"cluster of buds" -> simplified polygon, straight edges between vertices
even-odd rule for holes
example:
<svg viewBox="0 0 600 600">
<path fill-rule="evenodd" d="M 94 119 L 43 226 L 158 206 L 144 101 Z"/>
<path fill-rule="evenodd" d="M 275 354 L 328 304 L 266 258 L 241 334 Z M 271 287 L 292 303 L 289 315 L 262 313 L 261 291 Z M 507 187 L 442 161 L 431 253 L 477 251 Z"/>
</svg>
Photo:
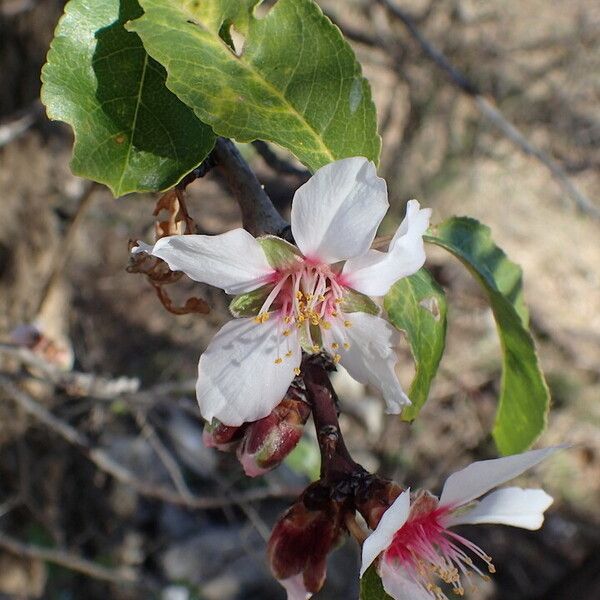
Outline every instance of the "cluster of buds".
<svg viewBox="0 0 600 600">
<path fill-rule="evenodd" d="M 304 426 L 310 414 L 310 408 L 299 390 L 292 385 L 284 398 L 269 415 L 256 421 L 237 426 L 227 426 L 214 419 L 211 423 L 206 425 L 203 434 L 203 441 L 207 447 L 213 447 L 223 451 L 235 451 L 239 460 L 248 476 L 255 477 L 263 474 L 279 465 L 296 446 L 302 437 Z"/>
<path fill-rule="evenodd" d="M 382 515 L 402 492 L 402 488 L 393 482 L 368 474 L 357 465 L 357 470 L 333 483 L 321 480 L 310 485 L 297 500 L 276 523 L 268 544 L 268 557 L 271 571 L 287 591 L 288 600 L 304 600 L 320 590 L 325 581 L 327 556 L 341 541 L 346 532 L 362 543 L 367 535 L 355 519 L 357 510 L 366 522 L 376 526 Z"/>
</svg>

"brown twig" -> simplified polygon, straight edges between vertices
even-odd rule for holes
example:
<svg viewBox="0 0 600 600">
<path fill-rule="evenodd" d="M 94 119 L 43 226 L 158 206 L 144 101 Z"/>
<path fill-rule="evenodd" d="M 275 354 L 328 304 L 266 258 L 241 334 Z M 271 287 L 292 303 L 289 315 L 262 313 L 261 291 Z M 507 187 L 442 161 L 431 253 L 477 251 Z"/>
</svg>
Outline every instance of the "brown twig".
<svg viewBox="0 0 600 600">
<path fill-rule="evenodd" d="M 524 153 L 535 158 L 541 164 L 548 169 L 552 176 L 576 205 L 580 211 L 596 218 L 600 218 L 600 207 L 596 205 L 575 186 L 561 166 L 545 152 L 530 142 L 518 128 L 505 117 L 499 109 L 482 94 L 477 85 L 457 69 L 443 53 L 424 36 L 411 16 L 405 11 L 390 0 L 376 0 L 378 4 L 386 8 L 388 12 L 403 23 L 424 52 L 449 78 L 452 83 L 467 95 L 471 97 L 481 114 L 485 117 L 508 139 Z"/>
<path fill-rule="evenodd" d="M 0 148 L 8 144 L 18 138 L 29 130 L 43 114 L 43 107 L 40 101 L 36 99 L 30 106 L 10 117 L 0 124 Z"/>
<path fill-rule="evenodd" d="M 122 377 L 111 379 L 87 373 L 75 371 L 65 371 L 45 360 L 34 352 L 27 348 L 11 344 L 0 344 L 0 353 L 10 357 L 32 369 L 39 372 L 42 378 L 65 390 L 72 395 L 87 396 L 112 400 L 124 394 L 131 394 L 138 391 L 140 383 L 137 378 Z"/>
<path fill-rule="evenodd" d="M 363 469 L 354 462 L 347 449 L 338 421 L 337 396 L 331 384 L 328 372 L 319 357 L 306 357 L 302 366 L 302 374 L 306 390 L 306 395 L 311 407 L 318 441 L 321 454 L 321 478 L 333 483 Z"/>
<path fill-rule="evenodd" d="M 287 497 L 297 495 L 298 490 L 282 489 L 268 489 L 262 488 L 249 490 L 239 494 L 229 494 L 224 497 L 214 497 L 206 498 L 194 496 L 190 498 L 186 498 L 176 491 L 157 484 L 145 481 L 139 478 L 128 469 L 113 459 L 105 450 L 93 446 L 86 436 L 70 425 L 54 415 L 19 387 L 8 377 L 0 374 L 0 386 L 25 412 L 39 421 L 70 444 L 77 446 L 94 465 L 102 471 L 110 475 L 120 482 L 133 488 L 140 494 L 146 497 L 192 509 L 204 510 L 232 505 L 238 505 L 253 501 L 276 497 Z"/>
<path fill-rule="evenodd" d="M 22 542 L 4 533 L 0 533 L 0 548 L 15 555 L 52 563 L 83 574 L 89 577 L 119 585 L 138 586 L 154 591 L 158 591 L 159 585 L 142 578 L 131 569 L 125 568 L 108 568 L 64 550 L 43 547 Z"/>
<path fill-rule="evenodd" d="M 256 236 L 267 233 L 285 237 L 289 237 L 289 225 L 279 214 L 257 178 L 232 141 L 224 138 L 218 138 L 214 151 L 219 171 L 223 174 L 241 209 L 243 226 L 247 231 Z"/>
<path fill-rule="evenodd" d="M 94 192 L 101 186 L 94 182 L 86 182 L 85 186 L 79 197 L 77 207 L 68 225 L 67 229 L 58 249 L 55 253 L 51 272 L 41 292 L 36 314 L 41 313 L 53 290 L 61 278 L 70 256 L 78 227 L 90 206 L 92 201 Z"/>
</svg>

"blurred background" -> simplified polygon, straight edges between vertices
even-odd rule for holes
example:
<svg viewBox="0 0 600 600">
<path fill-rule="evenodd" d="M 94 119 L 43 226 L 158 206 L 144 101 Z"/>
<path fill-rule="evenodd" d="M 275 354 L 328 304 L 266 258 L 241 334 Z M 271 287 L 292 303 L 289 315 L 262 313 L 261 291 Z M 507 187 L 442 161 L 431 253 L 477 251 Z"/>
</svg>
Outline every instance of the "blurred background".
<svg viewBox="0 0 600 600">
<path fill-rule="evenodd" d="M 106 189 L 75 178 L 68 169 L 73 134 L 66 125 L 48 122 L 39 103 L 39 72 L 64 2 L 57 0 L 0 0 L 0 597 L 97 600 L 146 598 L 223 600 L 283 598 L 283 591 L 270 576 L 265 562 L 265 541 L 274 522 L 319 468 L 310 422 L 305 438 L 288 462 L 260 479 L 247 479 L 235 457 L 204 448 L 193 390 L 196 361 L 217 328 L 228 319 L 227 298 L 219 291 L 181 279 L 173 288 L 174 299 L 201 296 L 213 309 L 207 316 L 167 314 L 143 276 L 127 273 L 129 238 L 152 241 L 154 196 L 137 195 L 114 200 Z M 556 498 L 543 530 L 534 534 L 506 527 L 475 527 L 467 534 L 494 558 L 498 574 L 468 596 L 480 600 L 600 599 L 600 220 L 574 207 L 574 203 L 538 159 L 526 155 L 481 114 L 480 106 L 426 56 L 401 20 L 391 18 L 375 1 L 321 0 L 320 4 L 350 40 L 373 88 L 383 139 L 381 173 L 388 181 L 392 208 L 381 233 L 393 232 L 412 196 L 433 209 L 433 223 L 453 214 L 472 216 L 491 226 L 495 241 L 523 268 L 533 330 L 553 398 L 548 428 L 539 445 L 567 443 L 574 445 L 521 480 L 546 489 Z M 600 4 L 588 0 L 406 0 L 400 3 L 423 33 L 529 141 L 549 155 L 587 198 L 600 208 Z M 439 490 L 446 475 L 473 460 L 497 455 L 489 434 L 496 407 L 500 372 L 499 346 L 491 311 L 470 275 L 452 258 L 428 248 L 428 265 L 450 297 L 448 346 L 428 404 L 412 426 L 383 414 L 381 399 L 340 372 L 334 378 L 343 406 L 342 426 L 353 456 L 365 466 L 402 483 Z M 189 210 L 203 233 L 218 233 L 240 225 L 237 206 L 214 171 L 188 187 Z M 358 547 L 350 541 L 332 554 L 323 600 L 357 597 Z M 251 145 L 242 150 L 284 215 L 295 189 L 306 179 L 302 171 L 285 174 L 269 165 Z M 32 332 L 19 326 L 34 323 L 44 333 L 40 352 L 55 365 L 74 361 L 75 372 L 66 376 L 13 350 L 14 336 L 28 337 Z M 413 367 L 408 346 L 403 344 L 400 377 L 408 385 Z"/>
</svg>

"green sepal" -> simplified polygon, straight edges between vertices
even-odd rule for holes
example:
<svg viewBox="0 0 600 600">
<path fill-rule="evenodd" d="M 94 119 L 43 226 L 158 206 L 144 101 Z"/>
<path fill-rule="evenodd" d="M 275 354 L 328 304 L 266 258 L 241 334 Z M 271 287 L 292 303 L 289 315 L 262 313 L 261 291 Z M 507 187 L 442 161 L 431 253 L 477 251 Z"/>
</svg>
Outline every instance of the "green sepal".
<svg viewBox="0 0 600 600">
<path fill-rule="evenodd" d="M 379 306 L 368 296 L 354 290 L 346 288 L 341 305 L 341 309 L 346 313 L 362 312 L 377 316 L 380 312 Z"/>
<path fill-rule="evenodd" d="M 284 269 L 292 266 L 299 261 L 302 255 L 296 246 L 278 237 L 269 235 L 261 237 L 257 240 L 260 244 L 270 265 L 276 269 Z"/>
<path fill-rule="evenodd" d="M 235 296 L 230 303 L 229 308 L 230 311 L 234 317 L 249 317 L 258 315 L 258 314 L 268 295 L 274 289 L 274 284 L 268 284 L 253 291 Z"/>
</svg>

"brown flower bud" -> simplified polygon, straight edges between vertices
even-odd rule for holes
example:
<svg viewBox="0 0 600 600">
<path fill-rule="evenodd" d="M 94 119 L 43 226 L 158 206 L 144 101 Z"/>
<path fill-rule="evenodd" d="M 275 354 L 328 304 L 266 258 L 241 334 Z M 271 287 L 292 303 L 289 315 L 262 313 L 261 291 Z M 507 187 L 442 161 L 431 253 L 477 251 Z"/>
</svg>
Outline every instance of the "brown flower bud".
<svg viewBox="0 0 600 600">
<path fill-rule="evenodd" d="M 294 448 L 302 437 L 303 428 L 310 413 L 310 409 L 307 403 L 298 397 L 291 389 L 287 396 L 267 417 L 248 424 L 242 442 L 237 450 L 237 454 L 246 474 L 251 477 L 261 475 L 279 465 Z"/>
<path fill-rule="evenodd" d="M 341 535 L 341 504 L 330 499 L 328 489 L 317 482 L 309 487 L 300 498 L 281 518 L 275 526 L 268 544 L 268 559 L 273 574 L 288 591 L 288 598 L 304 600 L 307 593 L 315 593 L 320 590 L 325 580 L 327 555 L 338 542 Z"/>
<path fill-rule="evenodd" d="M 370 529 L 374 530 L 377 526 L 383 514 L 403 491 L 403 488 L 394 482 L 380 478 L 376 476 L 372 476 L 367 478 L 356 494 L 356 508 L 361 513 Z"/>
</svg>

